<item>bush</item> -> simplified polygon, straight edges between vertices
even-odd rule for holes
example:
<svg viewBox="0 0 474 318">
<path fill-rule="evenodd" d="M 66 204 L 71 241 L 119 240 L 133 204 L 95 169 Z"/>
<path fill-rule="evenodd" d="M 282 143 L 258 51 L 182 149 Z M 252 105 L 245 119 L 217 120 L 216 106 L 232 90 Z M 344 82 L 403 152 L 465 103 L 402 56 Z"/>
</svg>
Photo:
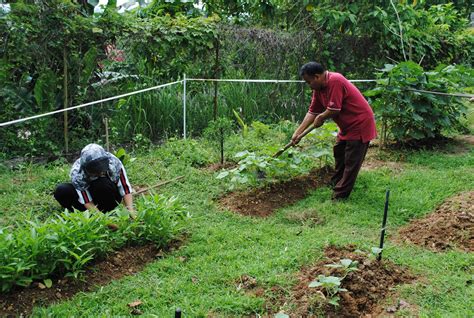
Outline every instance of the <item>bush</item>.
<svg viewBox="0 0 474 318">
<path fill-rule="evenodd" d="M 466 131 L 461 119 L 466 116 L 466 108 L 458 97 L 438 95 L 415 91 L 419 90 L 434 91 L 444 93 L 459 92 L 464 83 L 471 81 L 474 74 L 472 70 L 458 66 L 450 66 L 440 65 L 433 71 L 425 72 L 422 67 L 411 61 L 393 65 L 386 65 L 379 75 L 378 87 L 365 93 L 370 98 L 376 114 L 382 120 L 382 138 L 383 142 L 391 138 L 401 142 L 406 142 L 412 140 L 420 140 L 432 138 L 438 138 L 449 132 L 459 132 Z"/>
</svg>

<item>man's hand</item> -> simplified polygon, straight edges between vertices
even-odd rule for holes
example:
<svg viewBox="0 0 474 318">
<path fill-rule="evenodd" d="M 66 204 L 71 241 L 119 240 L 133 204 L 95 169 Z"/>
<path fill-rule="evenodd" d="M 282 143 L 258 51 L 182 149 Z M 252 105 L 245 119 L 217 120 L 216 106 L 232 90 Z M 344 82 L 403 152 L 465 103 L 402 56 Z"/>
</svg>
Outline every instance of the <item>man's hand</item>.
<svg viewBox="0 0 474 318">
<path fill-rule="evenodd" d="M 292 137 L 291 140 L 291 141 L 293 145 L 297 145 L 300 142 L 301 138 L 299 137 L 300 135 L 299 133 L 295 132 Z"/>
</svg>

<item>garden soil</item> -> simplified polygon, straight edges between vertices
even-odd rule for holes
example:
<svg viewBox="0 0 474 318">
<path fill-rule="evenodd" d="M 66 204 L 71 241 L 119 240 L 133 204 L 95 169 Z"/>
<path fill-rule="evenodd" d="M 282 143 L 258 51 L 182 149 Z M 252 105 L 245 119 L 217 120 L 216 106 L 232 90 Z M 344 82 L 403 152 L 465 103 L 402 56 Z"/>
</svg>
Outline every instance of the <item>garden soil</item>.
<svg viewBox="0 0 474 318">
<path fill-rule="evenodd" d="M 260 188 L 245 192 L 233 192 L 219 199 L 219 205 L 234 212 L 249 216 L 266 217 L 272 214 L 274 210 L 294 203 L 306 197 L 310 191 L 328 184 L 333 171 L 328 168 L 324 168 L 311 171 L 308 175 L 297 177 L 288 181 L 271 184 L 264 188 Z"/>
<path fill-rule="evenodd" d="M 415 316 L 416 306 L 411 305 L 402 299 L 398 299 L 393 291 L 393 287 L 414 281 L 415 277 L 406 270 L 386 260 L 380 262 L 364 253 L 356 250 L 354 246 L 340 248 L 331 246 L 325 249 L 325 258 L 316 264 L 303 268 L 297 275 L 297 283 L 289 293 L 282 292 L 282 288 L 276 287 L 266 290 L 258 286 L 254 280 L 247 277 L 242 277 L 240 284 L 248 288 L 248 292 L 266 297 L 265 309 L 272 308 L 272 312 L 268 312 L 268 317 L 272 317 L 280 310 L 291 317 L 314 317 L 318 316 L 331 317 L 368 317 L 389 316 L 400 309 L 411 312 Z M 348 290 L 344 292 L 339 292 L 340 298 L 338 307 L 324 303 L 325 291 L 320 288 L 309 288 L 308 285 L 320 275 L 342 276 L 341 269 L 325 267 L 325 265 L 338 263 L 344 257 L 359 262 L 357 271 L 351 272 L 343 279 L 340 287 Z M 396 304 L 380 305 L 388 298 L 392 299 Z M 268 298 L 268 294 L 273 296 Z"/>
<path fill-rule="evenodd" d="M 0 317 L 11 316 L 29 316 L 34 306 L 47 306 L 55 302 L 63 301 L 72 297 L 79 292 L 86 292 L 95 290 L 98 286 L 102 286 L 128 275 L 134 274 L 140 271 L 149 263 L 163 256 L 164 251 L 157 249 L 153 243 L 145 246 L 133 246 L 124 248 L 113 253 L 105 259 L 99 260 L 87 268 L 84 276 L 84 280 L 74 280 L 65 278 L 57 279 L 53 279 L 53 284 L 51 288 L 46 288 L 43 284 L 37 283 L 33 283 L 29 288 L 17 288 L 1 296 L 0 301 Z M 180 243 L 173 243 L 168 249 L 173 250 Z"/>
<path fill-rule="evenodd" d="M 474 252 L 474 191 L 467 191 L 448 199 L 442 204 L 432 213 L 421 219 L 413 220 L 406 226 L 400 229 L 397 240 L 411 243 L 425 247 L 433 251 L 441 252 L 453 248 L 457 248 L 469 252 Z"/>
</svg>

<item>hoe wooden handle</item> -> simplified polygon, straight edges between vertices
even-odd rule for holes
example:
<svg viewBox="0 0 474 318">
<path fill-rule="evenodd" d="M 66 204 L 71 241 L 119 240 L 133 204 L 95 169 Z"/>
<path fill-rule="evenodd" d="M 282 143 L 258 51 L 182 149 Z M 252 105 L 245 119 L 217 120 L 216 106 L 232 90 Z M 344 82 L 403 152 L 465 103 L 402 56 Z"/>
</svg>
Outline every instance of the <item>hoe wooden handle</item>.
<svg viewBox="0 0 474 318">
<path fill-rule="evenodd" d="M 295 144 L 292 141 L 290 142 L 284 146 L 285 147 L 281 149 L 276 153 L 272 156 L 275 158 L 279 156 L 289 148 Z M 316 128 L 313 125 L 308 128 L 301 134 L 300 135 L 300 140 L 304 137 L 314 129 Z"/>
</svg>

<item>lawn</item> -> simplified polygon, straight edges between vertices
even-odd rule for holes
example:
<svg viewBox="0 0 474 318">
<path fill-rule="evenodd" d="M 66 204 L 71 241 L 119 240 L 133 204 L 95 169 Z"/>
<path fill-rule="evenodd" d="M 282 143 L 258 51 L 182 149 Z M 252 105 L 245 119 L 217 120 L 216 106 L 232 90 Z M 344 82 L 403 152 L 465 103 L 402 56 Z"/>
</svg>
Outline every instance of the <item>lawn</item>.
<svg viewBox="0 0 474 318">
<path fill-rule="evenodd" d="M 401 299 L 410 305 L 396 312 L 402 316 L 439 317 L 466 317 L 474 315 L 474 291 L 472 287 L 474 257 L 472 253 L 453 248 L 443 252 L 437 252 L 395 240 L 398 229 L 413 220 L 430 214 L 446 199 L 459 193 L 474 190 L 474 147 L 466 144 L 455 147 L 449 145 L 433 150 L 382 151 L 375 147 L 371 148 L 366 169 L 362 169 L 350 201 L 333 203 L 330 199 L 330 189 L 324 186 L 313 190 L 303 199 L 294 204 L 278 209 L 268 217 L 251 217 L 224 210 L 216 202 L 228 189 L 228 181 L 216 179 L 216 173 L 202 167 L 219 159 L 206 143 L 173 141 L 168 145 L 135 155 L 137 159 L 128 165 L 128 174 L 133 185 L 150 185 L 182 175 L 186 176 L 183 180 L 161 187 L 157 191 L 167 196 L 176 195 L 192 215 L 186 238 L 180 248 L 149 264 L 140 272 L 98 287 L 92 292 L 79 293 L 71 299 L 45 307 L 34 307 L 33 316 L 70 316 L 99 317 L 130 315 L 131 309 L 127 304 L 137 300 L 141 301 L 140 310 L 144 315 L 160 317 L 171 316 L 177 306 L 189 317 L 253 316 L 282 311 L 291 314 L 295 308 L 290 301 L 285 304 L 281 299 L 290 299 L 300 270 L 322 260 L 327 246 L 343 247 L 353 245 L 365 252 L 378 245 L 386 188 L 391 191 L 386 243 L 383 258 L 407 270 L 416 278 L 412 283 L 398 286 L 384 299 L 383 304 L 393 304 Z M 0 186 L 1 225 L 11 224 L 25 213 L 43 218 L 61 211 L 50 194 L 56 183 L 67 180 L 69 164 L 56 163 L 45 166 L 25 164 L 15 171 L 4 169 L 1 174 L 4 181 Z M 256 293 L 246 288 L 245 283 L 248 279 L 262 292 Z M 182 159 L 171 160 L 173 147 L 183 150 L 174 155 Z M 231 152 L 240 150 L 237 143 L 231 143 Z M 277 291 L 276 298 L 271 297 L 272 291 Z M 371 167 L 370 162 L 379 162 Z"/>
</svg>

